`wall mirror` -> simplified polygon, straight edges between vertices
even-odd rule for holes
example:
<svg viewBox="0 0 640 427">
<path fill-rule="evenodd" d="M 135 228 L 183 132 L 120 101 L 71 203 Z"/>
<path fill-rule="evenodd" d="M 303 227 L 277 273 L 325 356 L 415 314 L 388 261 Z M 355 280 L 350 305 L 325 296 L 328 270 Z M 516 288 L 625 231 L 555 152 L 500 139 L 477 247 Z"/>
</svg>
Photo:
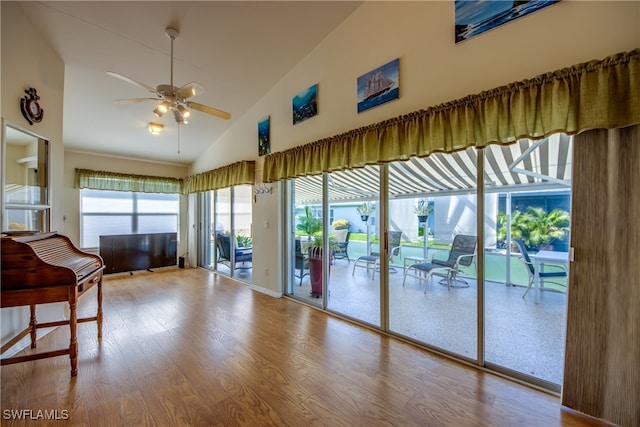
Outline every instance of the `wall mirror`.
<svg viewBox="0 0 640 427">
<path fill-rule="evenodd" d="M 17 234 L 50 231 L 50 163 L 49 142 L 46 138 L 3 121 L 2 138 L 2 234 Z"/>
</svg>

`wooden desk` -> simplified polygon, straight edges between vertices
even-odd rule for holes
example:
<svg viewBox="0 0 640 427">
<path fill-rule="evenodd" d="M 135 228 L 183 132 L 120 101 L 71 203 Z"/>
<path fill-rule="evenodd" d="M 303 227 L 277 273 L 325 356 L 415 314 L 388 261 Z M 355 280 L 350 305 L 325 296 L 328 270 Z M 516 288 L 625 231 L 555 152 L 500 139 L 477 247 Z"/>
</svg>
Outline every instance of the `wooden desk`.
<svg viewBox="0 0 640 427">
<path fill-rule="evenodd" d="M 78 348 L 76 331 L 78 323 L 96 321 L 98 328 L 98 340 L 102 335 L 102 275 L 105 267 L 101 257 L 83 252 L 77 249 L 68 238 L 55 233 L 36 233 L 30 236 L 16 237 L 3 237 L 1 243 L 2 279 L 1 308 L 24 306 L 30 306 L 30 325 L 1 348 L 0 354 L 4 353 L 26 336 L 30 335 L 32 348 L 36 348 L 36 329 L 66 325 L 70 326 L 70 343 L 68 348 L 2 359 L 1 365 L 17 363 L 68 354 L 70 358 L 71 376 L 77 375 L 77 366 Z M 70 312 L 69 319 L 38 324 L 36 316 L 36 304 L 68 302 Z M 78 298 L 95 285 L 97 285 L 97 314 L 93 317 L 78 319 L 76 313 Z"/>
</svg>

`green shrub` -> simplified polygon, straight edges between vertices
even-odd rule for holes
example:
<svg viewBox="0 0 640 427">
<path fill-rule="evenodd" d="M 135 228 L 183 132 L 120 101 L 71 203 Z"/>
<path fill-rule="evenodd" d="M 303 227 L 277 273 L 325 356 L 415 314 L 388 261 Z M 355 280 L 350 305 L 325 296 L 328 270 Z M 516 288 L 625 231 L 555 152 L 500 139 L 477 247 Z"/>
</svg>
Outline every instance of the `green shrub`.
<svg viewBox="0 0 640 427">
<path fill-rule="evenodd" d="M 346 219 L 338 219 L 334 221 L 333 220 L 332 224 L 332 228 L 337 230 L 344 229 L 349 229 L 350 225 L 350 222 Z"/>
<path fill-rule="evenodd" d="M 522 239 L 527 249 L 538 249 L 540 245 L 546 245 L 551 243 L 555 240 L 564 239 L 568 233 L 570 221 L 570 217 L 569 213 L 561 209 L 555 209 L 548 213 L 543 208 L 533 207 L 529 207 L 524 213 L 517 210 L 513 211 L 511 217 L 511 239 Z M 499 211 L 497 221 L 497 242 L 499 247 L 506 247 L 506 214 Z"/>
</svg>

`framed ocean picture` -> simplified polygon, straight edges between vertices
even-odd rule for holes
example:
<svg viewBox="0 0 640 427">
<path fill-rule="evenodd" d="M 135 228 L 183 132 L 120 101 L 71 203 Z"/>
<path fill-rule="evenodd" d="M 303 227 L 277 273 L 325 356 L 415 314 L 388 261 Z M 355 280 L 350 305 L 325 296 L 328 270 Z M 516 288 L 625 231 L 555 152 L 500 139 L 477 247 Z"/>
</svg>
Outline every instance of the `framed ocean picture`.
<svg viewBox="0 0 640 427">
<path fill-rule="evenodd" d="M 563 0 L 516 0 L 512 1 L 498 0 L 455 0 L 455 43 L 461 42 L 511 21 L 541 9 L 557 3 Z"/>
<path fill-rule="evenodd" d="M 293 126 L 318 114 L 317 94 L 318 90 L 318 85 L 316 84 L 301 92 L 294 96 L 292 100 Z"/>
<path fill-rule="evenodd" d="M 360 113 L 369 109 L 398 98 L 399 96 L 399 59 L 395 59 L 357 78 L 357 111 Z"/>
<path fill-rule="evenodd" d="M 258 122 L 258 145 L 259 157 L 270 153 L 270 116 L 267 116 Z"/>
</svg>

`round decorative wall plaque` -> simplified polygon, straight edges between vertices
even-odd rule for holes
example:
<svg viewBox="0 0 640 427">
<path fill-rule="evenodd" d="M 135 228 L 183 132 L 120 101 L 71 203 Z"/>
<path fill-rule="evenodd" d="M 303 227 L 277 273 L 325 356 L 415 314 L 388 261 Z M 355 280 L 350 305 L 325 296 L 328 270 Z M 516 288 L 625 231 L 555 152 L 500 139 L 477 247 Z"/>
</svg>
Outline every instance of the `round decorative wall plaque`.
<svg viewBox="0 0 640 427">
<path fill-rule="evenodd" d="M 21 111 L 23 115 L 30 125 L 41 122 L 44 114 L 44 110 L 40 106 L 38 102 L 40 98 L 37 94 L 36 88 L 30 88 L 27 90 L 25 90 L 26 96 L 20 99 Z"/>
</svg>

